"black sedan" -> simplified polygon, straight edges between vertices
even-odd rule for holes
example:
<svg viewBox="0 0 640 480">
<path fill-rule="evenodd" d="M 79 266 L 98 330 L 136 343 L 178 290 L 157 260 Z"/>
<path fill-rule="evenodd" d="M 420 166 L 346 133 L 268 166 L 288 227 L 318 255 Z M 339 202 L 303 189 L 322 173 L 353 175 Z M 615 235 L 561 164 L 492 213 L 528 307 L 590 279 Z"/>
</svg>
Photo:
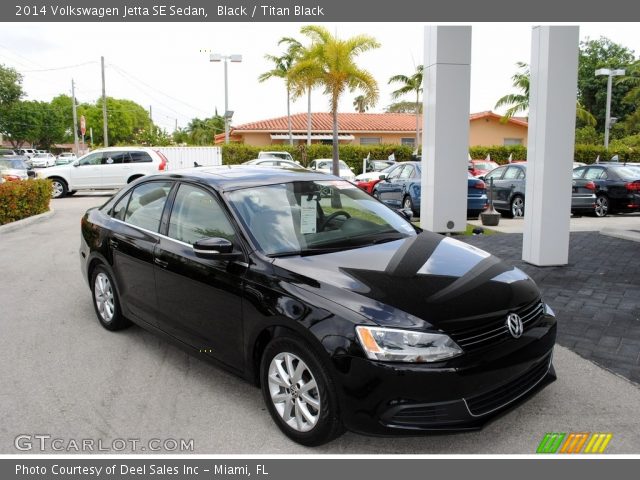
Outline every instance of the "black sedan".
<svg viewBox="0 0 640 480">
<path fill-rule="evenodd" d="M 120 330 L 132 322 L 164 336 L 195 355 L 211 360 L 261 387 L 266 405 L 277 426 L 290 438 L 305 445 L 318 445 L 337 437 L 345 428 L 357 432 L 382 435 L 476 429 L 555 379 L 552 356 L 556 333 L 556 318 L 533 281 L 521 271 L 465 243 L 416 228 L 404 218 L 347 181 L 310 171 L 248 167 L 223 167 L 144 177 L 122 190 L 101 207 L 88 210 L 82 220 L 80 256 L 83 273 L 89 284 L 98 321 L 108 330 Z"/>
<path fill-rule="evenodd" d="M 640 211 L 640 168 L 636 165 L 626 165 L 618 163 L 603 163 L 579 167 L 574 170 L 574 179 L 581 179 L 594 182 L 596 189 L 596 200 L 593 212 L 597 217 L 603 217 L 610 213 Z"/>
<path fill-rule="evenodd" d="M 495 209 L 504 213 L 511 217 L 523 217 L 525 212 L 526 175 L 527 167 L 526 162 L 518 162 L 499 167 L 481 177 L 487 184 L 488 189 L 491 179 L 493 179 L 493 201 Z M 595 193 L 596 185 L 591 181 L 578 178 L 574 177 L 572 184 L 571 213 L 577 214 L 593 212 L 596 202 L 596 197 Z"/>
</svg>

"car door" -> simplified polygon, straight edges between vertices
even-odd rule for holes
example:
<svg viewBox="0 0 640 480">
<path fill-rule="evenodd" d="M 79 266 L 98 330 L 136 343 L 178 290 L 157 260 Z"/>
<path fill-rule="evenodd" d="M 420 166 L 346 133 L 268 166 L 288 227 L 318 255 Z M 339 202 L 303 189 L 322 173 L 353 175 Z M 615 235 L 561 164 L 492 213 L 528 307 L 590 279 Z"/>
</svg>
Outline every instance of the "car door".
<svg viewBox="0 0 640 480">
<path fill-rule="evenodd" d="M 493 198 L 494 207 L 498 209 L 508 208 L 507 202 L 505 198 L 502 179 L 507 167 L 503 166 L 504 167 L 499 167 L 493 170 L 484 176 L 488 191 L 490 191 L 492 181 L 493 179 L 493 188 L 491 194 Z"/>
<path fill-rule="evenodd" d="M 500 203 L 501 207 L 510 209 L 510 204 L 513 197 L 518 194 L 523 197 L 525 196 L 524 187 L 524 171 L 520 166 L 510 165 L 506 169 L 501 179 L 496 182 L 497 186 L 495 189 L 497 197 Z"/>
<path fill-rule="evenodd" d="M 154 275 L 154 249 L 159 240 L 160 220 L 173 183 L 169 181 L 151 181 L 138 186 L 131 192 L 118 201 L 112 211 L 112 228 L 108 241 L 121 302 L 126 313 L 153 325 L 157 325 L 157 304 L 156 285 Z"/>
<path fill-rule="evenodd" d="M 244 276 L 247 266 L 244 262 L 200 257 L 193 249 L 193 244 L 198 240 L 209 237 L 224 237 L 237 246 L 238 239 L 231 220 L 218 199 L 213 193 L 199 186 L 182 183 L 177 191 L 165 232 L 155 249 L 155 275 L 159 296 L 159 327 L 167 333 L 200 351 L 234 368 L 242 369 L 244 355 L 243 346 L 242 311 L 241 306 Z"/>
<path fill-rule="evenodd" d="M 93 152 L 83 157 L 73 164 L 73 167 L 70 172 L 70 190 L 86 188 L 102 188 L 102 164 L 103 152 Z"/>
<path fill-rule="evenodd" d="M 398 191 L 401 187 L 399 183 L 399 178 L 406 165 L 400 165 L 388 174 L 385 179 L 380 181 L 376 186 L 378 197 L 381 201 L 390 206 L 394 206 L 394 197 L 397 201 L 398 195 L 399 197 Z"/>
<path fill-rule="evenodd" d="M 104 152 L 101 163 L 102 188 L 119 188 L 126 185 L 128 177 L 127 173 L 131 168 L 131 164 L 130 153 L 127 151 L 110 151 Z"/>
</svg>

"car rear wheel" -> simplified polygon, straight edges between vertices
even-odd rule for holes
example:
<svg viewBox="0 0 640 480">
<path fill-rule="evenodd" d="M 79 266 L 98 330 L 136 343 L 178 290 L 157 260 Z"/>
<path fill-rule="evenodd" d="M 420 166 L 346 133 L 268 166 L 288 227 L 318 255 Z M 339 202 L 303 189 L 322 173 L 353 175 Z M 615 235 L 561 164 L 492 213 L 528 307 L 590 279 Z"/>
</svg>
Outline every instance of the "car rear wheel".
<svg viewBox="0 0 640 480">
<path fill-rule="evenodd" d="M 607 196 L 603 195 L 598 195 L 596 198 L 594 212 L 597 217 L 605 217 L 609 212 L 609 200 Z"/>
<path fill-rule="evenodd" d="M 377 189 L 374 189 L 372 193 L 372 196 L 377 199 L 379 200 L 380 199 L 379 194 Z"/>
<path fill-rule="evenodd" d="M 410 209 L 412 213 L 416 214 L 415 213 L 413 205 L 413 202 L 410 196 L 408 195 L 404 197 L 402 207 L 404 209 Z"/>
<path fill-rule="evenodd" d="M 120 306 L 116 288 L 113 279 L 106 269 L 102 266 L 97 266 L 93 272 L 92 277 L 92 292 L 94 308 L 101 325 L 106 329 L 112 331 L 120 330 L 130 326 L 130 322 L 123 317 Z"/>
<path fill-rule="evenodd" d="M 68 192 L 68 188 L 66 184 L 63 180 L 56 178 L 52 178 L 52 198 L 61 198 L 65 196 Z"/>
<path fill-rule="evenodd" d="M 331 441 L 344 431 L 339 418 L 337 396 L 335 386 L 321 360 L 309 345 L 299 339 L 287 336 L 274 339 L 265 349 L 261 365 L 261 383 L 264 400 L 273 419 L 283 433 L 296 442 L 308 446 L 317 446 Z"/>
<path fill-rule="evenodd" d="M 516 196 L 512 199 L 511 206 L 511 214 L 513 218 L 522 218 L 524 215 L 524 207 L 525 209 L 524 198 L 521 196 Z"/>
</svg>

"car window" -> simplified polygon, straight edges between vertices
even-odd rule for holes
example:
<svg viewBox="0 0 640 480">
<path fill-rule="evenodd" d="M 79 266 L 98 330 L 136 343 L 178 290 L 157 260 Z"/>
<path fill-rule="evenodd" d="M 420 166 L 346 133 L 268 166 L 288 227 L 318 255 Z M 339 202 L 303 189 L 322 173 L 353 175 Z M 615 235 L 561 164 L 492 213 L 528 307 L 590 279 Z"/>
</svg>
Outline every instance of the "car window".
<svg viewBox="0 0 640 480">
<path fill-rule="evenodd" d="M 600 167 L 590 167 L 587 171 L 584 177 L 586 179 L 592 180 L 601 179 L 604 171 L 604 169 Z"/>
<path fill-rule="evenodd" d="M 510 179 L 512 180 L 524 178 L 524 173 L 521 168 L 513 166 L 509 166 L 511 167 L 508 167 L 505 173 L 504 178 L 505 180 Z"/>
<path fill-rule="evenodd" d="M 261 166 L 277 166 L 279 162 L 275 161 L 262 161 L 258 163 Z"/>
<path fill-rule="evenodd" d="M 392 180 L 397 178 L 402 174 L 402 170 L 403 172 L 405 166 L 404 165 L 400 165 L 390 173 L 387 175 L 387 179 Z"/>
<path fill-rule="evenodd" d="M 409 179 L 413 177 L 414 175 L 414 167 L 411 165 L 406 165 L 402 170 L 402 171 L 399 178 L 402 179 Z"/>
<path fill-rule="evenodd" d="M 115 206 L 112 211 L 112 217 L 119 220 L 124 220 L 127 206 L 131 196 L 131 192 L 119 200 Z"/>
<path fill-rule="evenodd" d="M 89 165 L 98 165 L 101 163 L 103 154 L 102 152 L 96 152 L 89 154 L 78 161 L 80 166 Z"/>
<path fill-rule="evenodd" d="M 104 152 L 101 162 L 102 165 L 107 165 L 116 164 L 129 163 L 129 152 L 108 151 L 110 152 Z"/>
<path fill-rule="evenodd" d="M 151 156 L 148 152 L 142 151 L 132 151 L 130 152 L 129 153 L 130 157 L 130 161 L 134 163 L 143 163 L 152 162 L 153 160 Z"/>
<path fill-rule="evenodd" d="M 213 237 L 225 238 L 233 243 L 235 239 L 235 234 L 232 226 L 219 203 L 210 193 L 194 186 L 184 184 L 179 187 L 174 203 L 169 223 L 168 236 L 175 239 L 192 245 L 197 241 L 204 238 Z"/>
<path fill-rule="evenodd" d="M 506 167 L 500 167 L 488 173 L 485 177 L 487 179 L 491 179 L 492 177 L 495 181 L 501 178 L 503 174 L 506 169 Z"/>
<path fill-rule="evenodd" d="M 155 232 L 159 230 L 160 221 L 166 200 L 171 187 L 171 182 L 149 182 L 136 187 L 131 194 L 131 198 L 128 204 L 124 220 L 128 223 Z"/>
</svg>

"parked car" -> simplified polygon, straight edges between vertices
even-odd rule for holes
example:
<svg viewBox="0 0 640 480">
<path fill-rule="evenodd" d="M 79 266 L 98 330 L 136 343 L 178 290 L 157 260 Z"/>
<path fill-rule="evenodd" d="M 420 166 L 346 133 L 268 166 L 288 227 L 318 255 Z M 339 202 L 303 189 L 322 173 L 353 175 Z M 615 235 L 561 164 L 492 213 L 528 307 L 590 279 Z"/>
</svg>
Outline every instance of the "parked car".
<svg viewBox="0 0 640 480">
<path fill-rule="evenodd" d="M 331 174 L 333 166 L 333 159 L 322 158 L 324 159 L 316 159 L 311 162 L 308 168 L 315 171 L 323 173 Z M 353 182 L 355 181 L 355 175 L 351 168 L 343 161 L 339 159 L 339 176 L 344 179 Z"/>
<path fill-rule="evenodd" d="M 366 168 L 366 172 L 364 173 L 371 172 L 380 172 L 395 164 L 395 160 L 386 160 L 370 159 L 365 162 Z"/>
<path fill-rule="evenodd" d="M 77 156 L 72 152 L 62 152 L 57 156 L 56 161 L 56 165 L 65 165 L 71 163 L 73 163 L 77 158 Z"/>
<path fill-rule="evenodd" d="M 166 170 L 168 162 L 165 156 L 160 152 L 151 148 L 141 147 L 110 147 L 96 150 L 83 156 L 70 164 L 64 165 L 58 165 L 38 172 L 38 177 L 43 178 L 50 178 L 53 183 L 53 198 L 58 198 L 74 193 L 78 190 L 107 190 L 119 188 L 145 175 Z"/>
<path fill-rule="evenodd" d="M 10 158 L 12 157 L 0 157 L 0 175 L 7 181 L 15 181 L 26 180 L 29 178 L 28 167 L 22 158 L 18 157 Z"/>
<path fill-rule="evenodd" d="M 50 153 L 38 153 L 32 157 L 31 162 L 32 167 L 40 168 L 44 168 L 49 167 L 56 165 L 56 157 Z"/>
<path fill-rule="evenodd" d="M 268 158 L 250 160 L 243 163 L 244 165 L 267 166 L 272 166 L 290 168 L 303 168 L 302 166 L 295 162 L 274 157 Z"/>
<path fill-rule="evenodd" d="M 16 150 L 16 152 L 18 155 L 22 155 L 28 157 L 29 159 L 31 158 L 37 153 L 35 149 L 30 148 L 26 148 L 24 149 L 20 149 Z"/>
<path fill-rule="evenodd" d="M 387 176 L 396 168 L 401 164 L 394 163 L 381 171 L 374 171 L 361 174 L 355 177 L 355 184 L 360 188 L 370 194 L 373 194 L 373 189 L 377 183 Z"/>
<path fill-rule="evenodd" d="M 421 162 L 399 162 L 396 168 L 392 169 L 385 177 L 373 187 L 372 195 L 393 209 L 410 209 L 416 217 L 420 217 L 421 187 Z M 467 217 L 476 217 L 486 207 L 487 197 L 484 182 L 469 175 L 468 174 Z"/>
<path fill-rule="evenodd" d="M 493 180 L 493 204 L 495 209 L 502 212 L 511 217 L 523 217 L 525 212 L 525 199 L 527 162 L 515 162 L 510 164 L 501 166 L 481 177 L 487 184 L 488 189 L 492 178 Z M 595 185 L 592 181 L 574 180 L 572 187 L 571 212 L 576 214 L 592 212 L 596 202 Z"/>
<path fill-rule="evenodd" d="M 258 154 L 258 159 L 273 158 L 278 158 L 283 160 L 287 160 L 291 162 L 297 163 L 299 162 L 295 162 L 292 156 L 289 152 L 281 151 L 260 151 Z"/>
<path fill-rule="evenodd" d="M 471 175 L 475 177 L 481 176 L 491 171 L 499 166 L 499 164 L 493 161 L 489 160 L 470 160 L 468 166 L 468 170 Z"/>
<path fill-rule="evenodd" d="M 344 429 L 371 434 L 414 434 L 427 431 L 476 429 L 556 379 L 552 359 L 557 320 L 526 273 L 458 240 L 421 230 L 343 179 L 309 171 L 238 166 L 234 168 L 202 168 L 177 175 L 150 175 L 123 189 L 104 205 L 87 211 L 81 222 L 81 270 L 89 285 L 98 322 L 109 331 L 123 329 L 132 322 L 160 334 L 201 358 L 210 360 L 261 387 L 267 409 L 277 426 L 291 439 L 307 446 L 320 445 L 340 435 Z"/>
<path fill-rule="evenodd" d="M 574 169 L 574 178 L 588 180 L 594 182 L 596 198 L 595 205 L 593 212 L 597 217 L 603 217 L 610 213 L 640 211 L 640 167 L 618 163 L 600 163 L 581 167 Z"/>
<path fill-rule="evenodd" d="M 6 149 L 2 148 L 1 150 L 0 148 L 0 157 L 13 157 L 17 155 L 15 151 L 10 149 Z"/>
</svg>

